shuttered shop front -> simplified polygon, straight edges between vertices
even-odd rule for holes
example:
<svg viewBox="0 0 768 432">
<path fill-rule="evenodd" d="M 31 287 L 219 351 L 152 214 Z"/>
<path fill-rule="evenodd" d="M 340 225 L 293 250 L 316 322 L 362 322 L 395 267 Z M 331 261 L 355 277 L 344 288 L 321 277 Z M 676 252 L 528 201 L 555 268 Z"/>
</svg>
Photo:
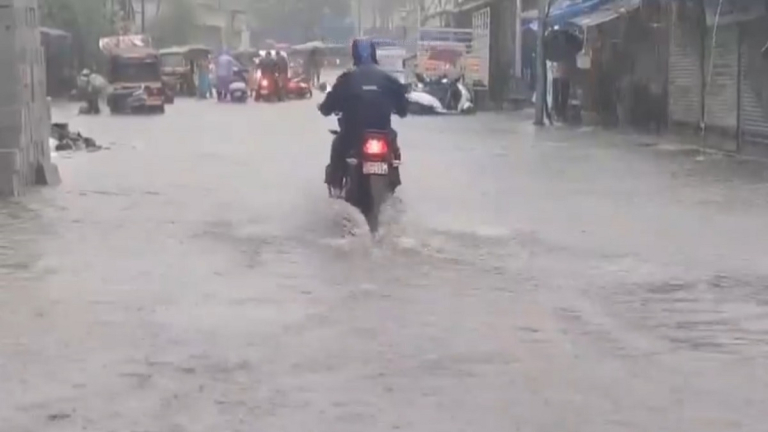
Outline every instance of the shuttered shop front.
<svg viewBox="0 0 768 432">
<path fill-rule="evenodd" d="M 672 24 L 668 67 L 669 71 L 668 91 L 669 95 L 669 120 L 672 125 L 690 125 L 697 128 L 701 121 L 702 84 L 701 39 L 694 26 L 685 22 L 673 20 Z"/>
<path fill-rule="evenodd" d="M 740 106 L 740 137 L 743 144 L 758 144 L 768 147 L 768 61 L 763 59 L 761 55 L 761 50 L 768 40 L 768 27 L 762 20 L 756 20 L 742 25 L 741 59 Z"/>
<path fill-rule="evenodd" d="M 714 130 L 735 138 L 738 127 L 739 89 L 739 28 L 737 24 L 721 25 L 715 29 L 710 26 L 706 46 L 705 79 L 707 79 L 705 94 L 705 123 L 708 130 Z"/>
</svg>

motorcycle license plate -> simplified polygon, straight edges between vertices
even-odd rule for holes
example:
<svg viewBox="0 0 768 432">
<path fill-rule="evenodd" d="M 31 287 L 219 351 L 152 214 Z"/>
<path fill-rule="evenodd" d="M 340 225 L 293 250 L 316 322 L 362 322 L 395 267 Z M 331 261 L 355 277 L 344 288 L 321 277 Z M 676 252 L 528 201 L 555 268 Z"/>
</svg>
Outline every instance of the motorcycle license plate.
<svg viewBox="0 0 768 432">
<path fill-rule="evenodd" d="M 364 174 L 383 175 L 387 175 L 389 167 L 387 162 L 363 162 L 362 170 Z"/>
</svg>

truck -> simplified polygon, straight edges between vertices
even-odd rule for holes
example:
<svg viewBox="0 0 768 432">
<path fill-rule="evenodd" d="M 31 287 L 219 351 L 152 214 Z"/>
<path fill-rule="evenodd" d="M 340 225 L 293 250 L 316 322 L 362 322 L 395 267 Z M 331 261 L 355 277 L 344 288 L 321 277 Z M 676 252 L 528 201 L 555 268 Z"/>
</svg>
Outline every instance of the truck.
<svg viewBox="0 0 768 432">
<path fill-rule="evenodd" d="M 406 81 L 413 82 L 416 72 L 427 77 L 446 74 L 450 76 L 463 75 L 465 83 L 475 89 L 487 89 L 488 83 L 488 51 L 485 43 L 477 43 L 473 29 L 419 27 L 410 39 L 406 39 L 405 46 L 407 53 L 404 63 Z"/>
</svg>

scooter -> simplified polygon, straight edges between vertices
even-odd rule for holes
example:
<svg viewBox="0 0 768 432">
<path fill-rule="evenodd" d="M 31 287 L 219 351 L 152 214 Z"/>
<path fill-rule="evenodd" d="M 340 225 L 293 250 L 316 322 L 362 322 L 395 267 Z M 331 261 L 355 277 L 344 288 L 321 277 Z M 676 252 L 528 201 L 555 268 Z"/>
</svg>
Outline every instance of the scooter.
<svg viewBox="0 0 768 432">
<path fill-rule="evenodd" d="M 240 103 L 245 103 L 248 101 L 249 95 L 246 76 L 245 75 L 245 71 L 239 70 L 235 72 L 235 80 L 229 86 L 228 91 L 229 97 L 231 102 Z"/>
<path fill-rule="evenodd" d="M 463 82 L 461 76 L 450 80 L 447 76 L 432 78 L 427 78 L 420 74 L 416 74 L 417 81 L 407 95 L 409 102 L 409 113 L 417 115 L 469 114 L 475 112 L 472 94 Z"/>
<path fill-rule="evenodd" d="M 287 80 L 286 93 L 289 98 L 300 99 L 311 99 L 313 96 L 313 91 L 309 84 L 303 76 L 298 76 L 296 77 L 290 78 Z"/>
</svg>

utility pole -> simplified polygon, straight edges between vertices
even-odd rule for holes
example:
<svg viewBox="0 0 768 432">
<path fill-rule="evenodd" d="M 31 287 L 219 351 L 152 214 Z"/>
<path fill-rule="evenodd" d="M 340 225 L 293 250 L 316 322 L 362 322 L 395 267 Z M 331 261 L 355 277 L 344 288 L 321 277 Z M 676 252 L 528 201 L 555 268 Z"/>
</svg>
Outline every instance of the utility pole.
<svg viewBox="0 0 768 432">
<path fill-rule="evenodd" d="M 522 78 L 522 39 L 521 16 L 523 3 L 522 0 L 516 0 L 515 17 L 515 74 L 518 78 Z"/>
<path fill-rule="evenodd" d="M 357 23 L 358 29 L 357 33 L 358 37 L 362 37 L 363 35 L 362 13 L 362 1 L 364 0 L 357 0 L 356 4 L 357 8 Z"/>
<path fill-rule="evenodd" d="M 544 40 L 549 2 L 549 0 L 539 0 L 538 34 L 537 35 L 537 50 L 536 87 L 535 110 L 535 119 L 534 124 L 537 126 L 544 126 L 544 121 L 546 98 L 546 61 L 544 53 L 545 47 Z"/>
<path fill-rule="evenodd" d="M 146 29 L 146 0 L 141 0 L 141 33 L 145 35 Z"/>
</svg>

